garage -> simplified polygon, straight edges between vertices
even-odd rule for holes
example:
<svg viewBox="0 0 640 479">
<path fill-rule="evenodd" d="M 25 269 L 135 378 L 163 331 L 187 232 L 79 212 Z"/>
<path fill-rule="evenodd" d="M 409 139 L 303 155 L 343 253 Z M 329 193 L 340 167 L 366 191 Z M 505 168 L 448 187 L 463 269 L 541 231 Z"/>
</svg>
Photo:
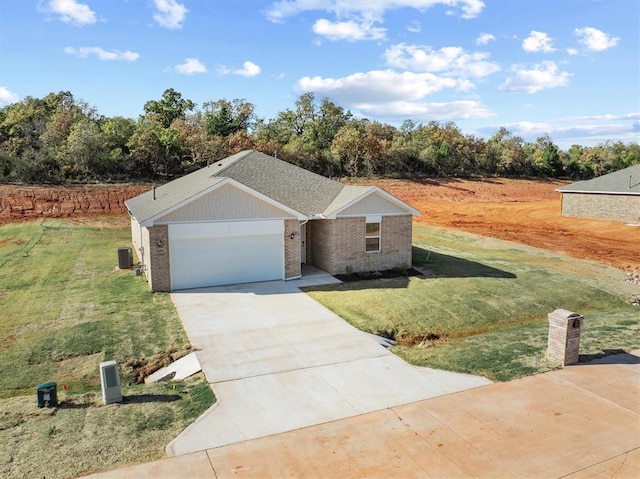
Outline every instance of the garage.
<svg viewBox="0 0 640 479">
<path fill-rule="evenodd" d="M 172 290 L 176 290 L 241 283 L 284 279 L 284 220 L 279 220 L 248 221 L 169 224 L 169 243 L 171 280 Z"/>
</svg>

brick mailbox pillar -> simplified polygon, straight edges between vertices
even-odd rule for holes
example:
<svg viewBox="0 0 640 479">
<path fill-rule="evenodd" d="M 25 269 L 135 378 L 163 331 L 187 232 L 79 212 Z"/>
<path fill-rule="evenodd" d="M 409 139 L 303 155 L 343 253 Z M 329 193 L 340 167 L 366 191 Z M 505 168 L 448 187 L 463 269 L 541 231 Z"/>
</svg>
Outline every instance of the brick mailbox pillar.
<svg viewBox="0 0 640 479">
<path fill-rule="evenodd" d="M 557 309 L 553 312 L 548 314 L 549 327 L 548 346 L 547 356 L 550 361 L 556 361 L 562 363 L 563 366 L 577 363 L 579 358 L 579 347 L 581 330 L 581 326 L 584 318 L 580 314 L 562 309 Z"/>
</svg>

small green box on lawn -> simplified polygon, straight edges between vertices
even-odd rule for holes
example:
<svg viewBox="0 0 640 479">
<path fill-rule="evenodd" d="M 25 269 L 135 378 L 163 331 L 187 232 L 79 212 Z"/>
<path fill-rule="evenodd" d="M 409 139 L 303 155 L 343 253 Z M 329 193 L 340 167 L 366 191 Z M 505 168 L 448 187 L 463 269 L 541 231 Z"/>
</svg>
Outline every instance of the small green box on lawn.
<svg viewBox="0 0 640 479">
<path fill-rule="evenodd" d="M 47 383 L 42 383 L 36 386 L 37 394 L 37 406 L 40 408 L 47 406 L 57 406 L 57 382 L 45 382 Z"/>
</svg>

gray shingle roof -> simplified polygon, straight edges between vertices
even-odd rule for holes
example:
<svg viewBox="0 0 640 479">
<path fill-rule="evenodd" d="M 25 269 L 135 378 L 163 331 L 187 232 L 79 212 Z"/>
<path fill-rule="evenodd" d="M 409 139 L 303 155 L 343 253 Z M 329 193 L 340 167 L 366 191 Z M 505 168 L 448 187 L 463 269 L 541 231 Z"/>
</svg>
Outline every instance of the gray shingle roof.
<svg viewBox="0 0 640 479">
<path fill-rule="evenodd" d="M 156 188 L 125 202 L 129 210 L 139 223 L 144 222 L 156 217 L 180 204 L 185 204 L 225 179 L 230 178 L 306 216 L 320 215 L 328 211 L 334 211 L 367 193 L 373 187 L 348 186 L 256 151 L 250 150 L 241 152 Z"/>
<path fill-rule="evenodd" d="M 558 188 L 557 191 L 564 193 L 592 193 L 615 194 L 640 195 L 640 164 L 639 164 L 589 180 L 580 181 Z"/>
<path fill-rule="evenodd" d="M 245 151 L 221 161 L 209 167 L 217 170 L 216 175 L 231 178 L 295 210 L 308 216 L 322 213 L 345 186 L 335 181 L 257 151 Z"/>
</svg>

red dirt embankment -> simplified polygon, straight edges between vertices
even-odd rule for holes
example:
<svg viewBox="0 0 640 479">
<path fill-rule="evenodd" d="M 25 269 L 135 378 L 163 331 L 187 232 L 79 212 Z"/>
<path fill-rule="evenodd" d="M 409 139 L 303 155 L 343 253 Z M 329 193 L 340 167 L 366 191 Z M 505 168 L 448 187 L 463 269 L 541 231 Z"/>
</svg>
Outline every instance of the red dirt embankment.
<svg viewBox="0 0 640 479">
<path fill-rule="evenodd" d="M 458 229 L 478 234 L 522 243 L 582 258 L 590 259 L 625 269 L 640 270 L 640 228 L 610 221 L 562 217 L 561 212 L 561 196 L 555 189 L 565 183 L 554 181 L 538 181 L 503 179 L 462 180 L 464 179 L 427 179 L 419 181 L 386 179 L 348 182 L 352 184 L 376 184 L 421 211 L 422 215 L 416 218 L 418 222 L 451 229 Z M 79 218 L 126 214 L 124 201 L 149 189 L 151 185 L 93 185 L 62 187 L 0 185 L 0 224 L 49 217 L 68 217 Z"/>
<path fill-rule="evenodd" d="M 0 224 L 43 218 L 85 217 L 109 215 L 121 215 L 127 211 L 123 201 L 141 194 L 149 189 L 150 185 L 84 185 L 60 187 L 56 186 L 24 186 L 0 185 Z"/>
</svg>

